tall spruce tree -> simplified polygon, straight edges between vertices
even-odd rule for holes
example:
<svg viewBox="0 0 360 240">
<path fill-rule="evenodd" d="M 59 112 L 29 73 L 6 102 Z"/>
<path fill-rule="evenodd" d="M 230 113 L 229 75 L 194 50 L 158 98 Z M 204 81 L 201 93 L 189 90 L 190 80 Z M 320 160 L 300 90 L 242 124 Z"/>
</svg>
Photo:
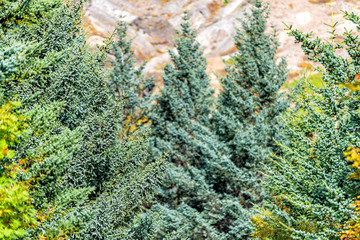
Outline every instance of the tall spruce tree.
<svg viewBox="0 0 360 240">
<path fill-rule="evenodd" d="M 239 187 L 241 172 L 232 161 L 224 154 L 226 146 L 217 140 L 217 136 L 209 129 L 211 111 L 214 104 L 213 91 L 210 86 L 209 78 L 205 71 L 206 67 L 206 61 L 203 57 L 195 33 L 190 27 L 186 12 L 176 41 L 176 49 L 177 53 L 170 51 L 172 63 L 164 67 L 164 87 L 160 89 L 161 94 L 156 97 L 156 102 L 149 117 L 151 123 L 150 138 L 150 152 L 155 159 L 162 154 L 166 154 L 167 163 L 166 176 L 161 187 L 158 192 L 158 199 L 151 208 L 137 223 L 139 229 L 145 229 L 149 222 L 153 222 L 152 229 L 147 230 L 152 234 L 151 239 L 245 239 L 250 233 L 249 217 L 239 202 L 238 196 L 227 193 L 225 189 L 234 189 Z"/>
<path fill-rule="evenodd" d="M 234 39 L 237 52 L 231 59 L 226 69 L 227 75 L 221 79 L 221 85 L 223 89 L 220 93 L 212 119 L 213 130 L 217 133 L 220 139 L 229 149 L 229 155 L 234 164 L 242 170 L 244 182 L 239 194 L 245 206 L 250 207 L 255 203 L 261 201 L 261 189 L 259 172 L 263 163 L 267 160 L 271 151 L 275 150 L 274 146 L 275 140 L 279 140 L 280 130 L 279 117 L 284 111 L 288 105 L 283 95 L 279 94 L 279 90 L 287 78 L 286 63 L 284 59 L 278 64 L 275 55 L 278 45 L 276 38 L 276 32 L 266 33 L 266 20 L 269 14 L 268 7 L 256 0 L 255 5 L 241 22 L 242 28 L 237 30 Z"/>
<path fill-rule="evenodd" d="M 151 102 L 152 90 L 154 86 L 154 78 L 145 79 L 143 75 L 143 70 L 145 66 L 145 63 L 141 65 L 137 70 L 135 67 L 135 59 L 133 55 L 135 53 L 131 49 L 131 40 L 126 40 L 128 26 L 126 22 L 120 21 L 116 30 L 118 39 L 113 45 L 113 52 L 116 58 L 111 62 L 113 68 L 109 76 L 109 88 L 114 92 L 114 96 L 117 101 L 122 103 L 123 117 L 126 120 L 122 123 L 125 136 L 132 132 L 140 126 L 146 125 L 147 121 L 147 111 Z"/>
<path fill-rule="evenodd" d="M 343 85 L 355 83 L 360 69 L 359 52 L 360 43 L 356 34 L 346 31 L 340 43 L 335 41 L 337 36 L 334 30 L 330 41 L 323 41 L 319 38 L 313 39 L 311 34 L 305 34 L 298 30 L 290 29 L 290 36 L 294 37 L 297 42 L 302 44 L 302 48 L 309 59 L 317 63 L 321 64 L 322 68 L 318 69 L 323 75 L 323 86 L 317 87 L 304 83 L 300 84 L 293 92 L 294 107 L 286 114 L 285 135 L 289 142 L 281 145 L 283 154 L 275 156 L 268 168 L 265 186 L 270 196 L 271 201 L 267 201 L 263 210 L 254 220 L 257 227 L 255 238 L 262 239 L 339 239 L 342 226 L 350 219 L 354 212 L 350 207 L 353 198 L 359 195 L 360 183 L 348 178 L 351 172 L 343 154 L 349 146 L 359 146 L 359 93 L 350 90 Z M 357 25 L 360 30 L 360 18 L 354 14 L 345 13 L 345 18 Z M 336 54 L 339 49 L 346 50 L 350 57 L 345 58 Z M 305 87 L 312 89 L 313 94 L 306 94 Z"/>
<path fill-rule="evenodd" d="M 9 1 L 0 5 L 2 21 L 0 39 L 1 45 L 9 47 L 19 44 L 29 47 L 20 54 L 26 59 L 13 75 L 10 82 L 0 81 L 3 96 L 14 96 L 23 103 L 21 109 L 30 120 L 27 135 L 21 139 L 12 162 L 20 168 L 19 179 L 29 182 L 34 205 L 37 211 L 39 226 L 27 232 L 27 237 L 55 239 L 65 238 L 76 239 L 125 239 L 129 233 L 129 224 L 140 209 L 142 202 L 146 200 L 158 179 L 160 162 L 144 165 L 148 158 L 147 149 L 147 140 L 138 135 L 120 140 L 122 120 L 121 111 L 112 98 L 112 94 L 106 86 L 106 77 L 103 71 L 106 47 L 92 54 L 85 45 L 86 40 L 80 25 L 82 4 L 65 4 L 61 1 Z"/>
</svg>

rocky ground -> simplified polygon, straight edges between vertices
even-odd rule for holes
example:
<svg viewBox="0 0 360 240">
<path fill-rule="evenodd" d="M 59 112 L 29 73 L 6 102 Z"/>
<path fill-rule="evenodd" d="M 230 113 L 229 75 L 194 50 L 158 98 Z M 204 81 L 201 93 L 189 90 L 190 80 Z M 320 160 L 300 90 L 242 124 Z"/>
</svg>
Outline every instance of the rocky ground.
<svg viewBox="0 0 360 240">
<path fill-rule="evenodd" d="M 161 82 L 161 69 L 169 61 L 168 50 L 174 47 L 174 29 L 180 28 L 182 12 L 186 9 L 190 14 L 192 23 L 198 34 L 198 39 L 208 60 L 208 72 L 215 74 L 224 74 L 223 60 L 235 51 L 232 37 L 239 23 L 236 19 L 241 18 L 250 5 L 248 0 L 233 0 L 226 4 L 221 0 L 88 0 L 85 10 L 84 21 L 88 27 L 89 37 L 88 44 L 93 47 L 97 44 L 101 44 L 104 38 L 110 35 L 121 17 L 130 24 L 129 37 L 133 38 L 133 46 L 138 63 L 147 61 L 146 72 L 147 76 L 154 76 Z M 306 32 L 314 31 L 314 35 L 327 38 L 329 29 L 324 23 L 332 24 L 338 21 L 343 24 L 338 25 L 337 29 L 342 33 L 344 26 L 348 29 L 354 29 L 353 25 L 343 20 L 341 9 L 360 13 L 360 1 L 354 0 L 270 0 L 271 13 L 270 22 L 279 30 L 278 37 L 281 44 L 278 51 L 278 57 L 285 57 L 289 63 L 290 79 L 298 75 L 303 67 L 306 67 L 308 63 L 299 46 L 295 44 L 293 39 L 287 36 L 283 22 L 294 27 Z M 214 77 L 213 86 L 218 84 Z"/>
</svg>

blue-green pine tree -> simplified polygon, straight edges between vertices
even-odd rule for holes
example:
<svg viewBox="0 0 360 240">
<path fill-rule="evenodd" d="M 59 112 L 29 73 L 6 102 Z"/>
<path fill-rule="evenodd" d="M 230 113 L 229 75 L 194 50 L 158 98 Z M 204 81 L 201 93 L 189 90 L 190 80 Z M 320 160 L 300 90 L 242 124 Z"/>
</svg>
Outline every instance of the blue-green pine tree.
<svg viewBox="0 0 360 240">
<path fill-rule="evenodd" d="M 143 75 L 143 70 L 146 64 L 143 64 L 136 70 L 135 63 L 134 53 L 131 49 L 131 40 L 126 40 L 128 26 L 126 22 L 120 21 L 116 30 L 118 40 L 113 45 L 113 51 L 115 58 L 112 62 L 112 70 L 109 75 L 109 88 L 114 92 L 114 96 L 117 102 L 121 102 L 122 106 L 123 116 L 125 120 L 122 124 L 124 132 L 126 135 L 137 129 L 141 126 L 146 125 L 148 121 L 147 117 L 150 104 L 152 100 L 152 90 L 154 86 L 154 79 L 152 78 L 146 79 Z"/>
<path fill-rule="evenodd" d="M 170 51 L 172 63 L 165 66 L 163 77 L 164 83 L 149 115 L 150 124 L 150 150 L 154 159 L 161 155 L 166 154 L 167 163 L 166 176 L 157 193 L 157 200 L 137 223 L 139 229 L 144 229 L 152 222 L 152 229 L 146 230 L 152 234 L 151 239 L 244 239 L 250 234 L 250 225 L 248 213 L 241 205 L 239 196 L 226 193 L 225 189 L 239 189 L 241 180 L 240 169 L 228 158 L 225 144 L 221 143 L 209 127 L 211 112 L 214 105 L 214 92 L 210 85 L 209 77 L 206 72 L 206 62 L 196 38 L 196 32 L 190 28 L 188 16 L 185 12 L 184 20 L 176 40 L 176 51 Z"/>
<path fill-rule="evenodd" d="M 140 135 L 134 135 L 121 139 L 122 117 L 122 109 L 113 101 L 112 93 L 106 86 L 107 80 L 104 71 L 105 53 L 109 44 L 92 54 L 86 45 L 85 35 L 80 25 L 81 19 L 82 4 L 65 4 L 61 1 L 47 1 L 53 4 L 44 5 L 44 1 L 11 1 L 0 5 L 4 25 L 1 25 L 0 44 L 9 47 L 19 44 L 27 47 L 19 54 L 25 60 L 11 76 L 11 81 L 1 81 L 2 94 L 6 97 L 14 96 L 23 103 L 21 109 L 29 119 L 27 135 L 21 138 L 12 162 L 20 168 L 19 179 L 29 182 L 31 196 L 36 209 L 39 223 L 36 228 L 28 230 L 27 237 L 31 238 L 110 239 L 125 239 L 129 232 L 129 224 L 140 209 L 141 205 L 151 194 L 152 187 L 157 183 L 159 176 L 159 161 L 146 165 L 142 164 L 148 161 L 148 142 Z"/>
<path fill-rule="evenodd" d="M 242 170 L 244 182 L 241 189 L 231 189 L 223 190 L 229 193 L 241 196 L 242 204 L 247 207 L 251 207 L 255 203 L 261 201 L 260 170 L 271 152 L 275 150 L 274 146 L 275 140 L 279 140 L 281 129 L 279 117 L 288 106 L 286 99 L 279 92 L 287 77 L 286 61 L 282 59 L 279 63 L 275 55 L 278 45 L 276 38 L 276 32 L 266 33 L 267 28 L 268 6 L 256 1 L 255 5 L 241 22 L 241 28 L 237 30 L 234 39 L 237 50 L 236 54 L 230 59 L 226 69 L 227 75 L 221 79 L 221 90 L 212 119 L 212 127 L 222 141 L 229 149 L 229 155 L 233 163 Z"/>
<path fill-rule="evenodd" d="M 354 214 L 354 209 L 350 208 L 352 198 L 359 195 L 359 182 L 348 178 L 351 172 L 344 156 L 344 151 L 350 146 L 358 146 L 360 138 L 359 133 L 359 93 L 352 91 L 344 85 L 357 82 L 356 75 L 360 72 L 359 49 L 360 43 L 357 35 L 350 31 L 345 31 L 343 40 L 337 41 L 337 33 L 333 30 L 331 40 L 324 41 L 319 38 L 312 38 L 312 34 L 305 34 L 298 30 L 293 30 L 290 26 L 289 34 L 294 37 L 296 42 L 302 44 L 302 49 L 309 59 L 321 65 L 318 70 L 322 73 L 322 86 L 316 87 L 305 82 L 299 85 L 292 94 L 293 106 L 285 116 L 285 136 L 288 142 L 278 144 L 282 149 L 282 153 L 273 157 L 271 163 L 267 169 L 265 186 L 270 198 L 265 202 L 263 211 L 254 219 L 257 229 L 254 235 L 257 239 L 339 239 L 342 227 Z M 345 19 L 350 20 L 360 28 L 360 18 L 354 14 L 345 12 Z M 338 49 L 346 50 L 350 57 L 343 57 L 337 54 Z M 312 94 L 307 91 L 310 87 Z"/>
</svg>

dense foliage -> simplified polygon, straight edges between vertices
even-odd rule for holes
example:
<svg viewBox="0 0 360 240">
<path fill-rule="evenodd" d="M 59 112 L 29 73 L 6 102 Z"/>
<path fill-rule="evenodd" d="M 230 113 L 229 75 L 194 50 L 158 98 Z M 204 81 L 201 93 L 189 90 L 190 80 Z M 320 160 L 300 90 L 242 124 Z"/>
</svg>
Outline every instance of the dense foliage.
<svg viewBox="0 0 360 240">
<path fill-rule="evenodd" d="M 106 78 L 103 70 L 106 48 L 91 54 L 85 44 L 86 39 L 80 28 L 82 4 L 64 4 L 60 1 L 6 1 L 1 3 L 2 23 L 1 45 L 10 48 L 17 46 L 25 46 L 21 54 L 24 60 L 11 75 L 11 81 L 1 81 L 2 94 L 6 97 L 14 96 L 23 103 L 21 108 L 28 120 L 28 128 L 25 136 L 20 139 L 12 164 L 19 168 L 18 179 L 29 183 L 30 192 L 37 214 L 39 223 L 37 227 L 27 231 L 28 237 L 55 239 L 63 238 L 80 239 L 123 239 L 123 234 L 128 234 L 128 224 L 140 209 L 141 205 L 150 195 L 151 190 L 158 180 L 159 161 L 144 166 L 148 159 L 147 148 L 147 141 L 139 134 L 120 139 L 122 116 L 121 107 L 112 100 L 112 93 L 106 86 Z"/>
<path fill-rule="evenodd" d="M 227 158 L 218 150 L 222 148 L 216 140 L 216 138 L 204 124 L 208 122 L 213 102 L 213 91 L 210 87 L 210 81 L 205 71 L 206 67 L 206 62 L 195 39 L 195 33 L 190 27 L 187 14 L 185 14 L 176 42 L 177 53 L 170 51 L 171 60 L 173 64 L 165 66 L 163 75 L 164 87 L 160 89 L 161 93 L 155 98 L 156 102 L 149 117 L 151 124 L 150 140 L 151 140 L 150 150 L 154 159 L 165 153 L 168 162 L 165 179 L 158 193 L 158 202 L 153 205 L 150 212 L 144 218 L 158 218 L 159 223 L 152 238 L 157 239 L 162 239 L 169 233 L 175 233 L 176 239 L 193 238 L 204 239 L 202 238 L 221 239 L 221 234 L 216 227 L 216 217 L 209 221 L 208 217 L 211 211 L 216 216 L 216 211 L 213 207 L 216 203 L 216 193 L 212 186 L 212 182 L 223 173 L 221 169 L 222 164 L 229 162 Z"/>
<path fill-rule="evenodd" d="M 102 46 L 90 52 L 81 26 L 83 1 L 41 0 L 0 0 L 0 239 L 7 239 L 230 239 L 298 240 L 358 239 L 360 231 L 360 171 L 359 99 L 360 87 L 360 42 L 356 33 L 346 31 L 340 39 L 334 30 L 330 39 L 325 41 L 289 27 L 289 33 L 302 47 L 309 59 L 321 65 L 315 80 L 301 79 L 288 84 L 297 86 L 290 93 L 291 105 L 280 89 L 287 78 L 286 61 L 275 57 L 277 49 L 276 31 L 267 31 L 268 6 L 257 0 L 246 14 L 234 37 L 236 51 L 227 62 L 225 75 L 220 79 L 221 87 L 218 97 L 214 94 L 206 68 L 206 62 L 186 11 L 175 41 L 176 49 L 170 52 L 171 63 L 165 66 L 163 75 L 164 85 L 154 87 L 154 79 L 143 77 L 144 63 L 138 67 L 127 35 L 128 25 L 123 20 Z M 360 17 L 346 12 L 345 17 L 360 28 Z M 110 69 L 104 68 L 109 54 L 114 54 Z M 337 55 L 338 51 L 347 51 L 348 58 Z"/>
<path fill-rule="evenodd" d="M 116 30 L 118 40 L 113 45 L 113 51 L 115 58 L 112 62 L 113 69 L 110 73 L 109 87 L 114 93 L 115 100 L 123 105 L 122 107 L 124 120 L 122 124 L 125 136 L 141 126 L 145 125 L 148 121 L 148 112 L 152 99 L 152 91 L 154 82 L 154 78 L 145 79 L 143 75 L 144 63 L 137 69 L 135 65 L 134 51 L 131 48 L 131 40 L 126 40 L 128 27 L 126 22 L 120 21 Z"/>
<path fill-rule="evenodd" d="M 11 166 L 9 166 L 9 159 L 14 157 L 15 153 L 13 148 L 19 135 L 23 133 L 26 126 L 23 116 L 19 115 L 16 111 L 16 108 L 21 104 L 18 102 L 8 102 L 0 108 L 0 239 L 12 239 L 24 236 L 26 233 L 25 229 L 36 223 L 35 222 L 35 209 L 31 204 L 31 200 L 27 186 L 24 182 L 18 182 L 14 179 L 16 176 L 15 169 Z M 6 76 L 7 71 L 4 71 L 2 76 Z M 6 101 L 2 97 L 1 102 Z"/>
<path fill-rule="evenodd" d="M 36 221 L 35 218 L 35 209 L 31 204 L 31 200 L 27 186 L 23 183 L 16 182 L 13 178 L 8 176 L 2 175 L 0 178 L 0 239 L 16 239 L 25 235 L 26 235 L 26 230 L 34 225 Z"/>
<path fill-rule="evenodd" d="M 350 206 L 355 209 L 355 213 L 352 218 L 348 220 L 344 226 L 344 231 L 341 232 L 341 240 L 354 240 L 359 238 L 360 236 L 360 220 L 359 216 L 360 212 L 360 202 L 359 200 L 360 196 L 356 196 L 354 203 Z M 354 171 L 349 177 L 353 179 L 359 179 L 359 166 L 360 160 L 359 149 L 356 147 L 349 147 L 345 153 L 343 154 L 346 156 L 346 160 L 350 162 L 351 164 L 351 168 L 355 169 L 355 173 Z"/>
<path fill-rule="evenodd" d="M 345 32 L 343 42 L 335 42 L 336 33 L 333 32 L 333 41 L 323 42 L 318 38 L 312 39 L 310 34 L 303 34 L 301 31 L 290 29 L 290 35 L 295 37 L 296 41 L 302 43 L 302 48 L 310 60 L 321 64 L 323 68 L 319 69 L 322 73 L 323 84 L 319 87 L 307 86 L 306 82 L 298 86 L 293 93 L 293 101 L 295 106 L 286 115 L 285 134 L 290 143 L 280 144 L 283 154 L 274 156 L 273 163 L 268 169 L 265 185 L 272 199 L 266 203 L 262 214 L 253 219 L 258 228 L 255 236 L 261 239 L 338 239 L 343 225 L 354 215 L 354 209 L 350 208 L 352 198 L 359 195 L 359 182 L 348 178 L 351 171 L 343 155 L 344 151 L 350 146 L 358 145 L 359 141 L 359 112 L 358 93 L 350 90 L 343 85 L 356 81 L 356 75 L 359 71 L 358 51 L 359 43 L 357 37 L 351 32 Z M 346 13 L 345 18 L 359 25 L 359 18 L 353 14 Z M 335 54 L 338 49 L 345 49 L 351 58 L 345 58 Z M 306 94 L 306 88 L 313 89 L 313 94 Z"/>
<path fill-rule="evenodd" d="M 235 38 L 239 53 L 233 59 L 233 63 L 228 69 L 228 76 L 222 81 L 224 90 L 220 95 L 217 105 L 217 112 L 213 110 L 215 103 L 208 76 L 205 71 L 206 63 L 196 41 L 196 34 L 190 27 L 187 13 L 176 41 L 177 54 L 170 51 L 172 63 L 164 68 L 164 85 L 149 116 L 151 130 L 150 137 L 151 141 L 150 150 L 155 158 L 161 154 L 167 153 L 168 166 L 166 172 L 166 177 L 158 194 L 158 200 L 143 219 L 157 218 L 157 229 L 153 231 L 153 239 L 162 239 L 170 233 L 177 239 L 247 239 L 251 232 L 250 214 L 246 208 L 255 203 L 254 199 L 259 199 L 259 192 L 246 193 L 251 188 L 255 188 L 254 183 L 259 183 L 259 177 L 256 171 L 260 161 L 265 159 L 270 150 L 272 138 L 276 135 L 277 123 L 274 119 L 287 107 L 277 94 L 286 77 L 285 63 L 277 65 L 274 56 L 277 45 L 273 35 L 265 35 L 265 10 L 258 1 L 256 7 L 243 25 L 243 29 L 239 30 Z M 259 149 L 250 156 L 262 155 L 253 160 L 249 155 L 238 155 L 244 152 L 244 147 L 249 152 Z M 259 33 L 261 35 L 256 42 L 256 47 L 252 48 L 251 44 Z M 239 139 L 246 136 L 258 138 L 254 141 L 250 139 Z M 251 101 L 255 103 L 251 106 L 240 107 Z M 253 114 L 246 112 L 246 108 L 252 108 Z M 252 85 L 252 96 L 247 95 Z M 234 150 L 241 141 L 243 145 Z M 254 22 L 250 26 L 246 22 Z M 264 57 L 257 61 L 258 56 Z M 261 95 L 257 97 L 259 90 Z"/>
<path fill-rule="evenodd" d="M 26 126 L 25 117 L 18 112 L 16 108 L 20 106 L 20 102 L 15 102 L 4 97 L 4 89 L 0 86 L 0 239 L 14 239 L 26 235 L 26 229 L 35 224 L 35 210 L 31 203 L 29 191 L 25 182 L 19 182 L 14 179 L 16 176 L 16 169 L 10 165 L 10 159 L 14 157 L 15 153 L 14 149 L 20 135 L 24 134 Z M 17 66 L 22 57 L 19 57 L 21 48 L 13 48 L 0 48 L 0 62 L 1 78 L 3 82 L 8 82 L 11 75 L 17 70 Z"/>
<path fill-rule="evenodd" d="M 222 142 L 228 147 L 231 160 L 241 171 L 241 186 L 240 191 L 229 186 L 223 191 L 229 194 L 239 195 L 243 205 L 250 207 L 261 200 L 261 188 L 259 172 L 261 167 L 267 160 L 271 152 L 275 150 L 275 140 L 280 141 L 281 128 L 278 117 L 284 112 L 288 105 L 286 100 L 279 92 L 287 77 L 286 63 L 284 59 L 278 64 L 275 55 L 278 45 L 275 32 L 266 34 L 266 20 L 269 14 L 267 6 L 262 6 L 261 2 L 257 1 L 250 14 L 246 14 L 246 18 L 241 20 L 242 28 L 238 29 L 234 38 L 237 51 L 235 55 L 231 58 L 227 67 L 227 75 L 221 81 L 222 90 L 219 95 L 216 110 L 213 114 L 212 123 L 214 129 Z"/>
</svg>

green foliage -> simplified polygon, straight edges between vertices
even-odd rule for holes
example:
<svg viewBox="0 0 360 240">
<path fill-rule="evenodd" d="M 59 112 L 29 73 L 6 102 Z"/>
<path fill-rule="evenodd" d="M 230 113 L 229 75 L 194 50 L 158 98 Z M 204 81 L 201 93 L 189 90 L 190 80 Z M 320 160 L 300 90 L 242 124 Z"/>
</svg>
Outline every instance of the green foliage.
<svg viewBox="0 0 360 240">
<path fill-rule="evenodd" d="M 91 54 L 86 44 L 86 40 L 80 25 L 82 4 L 64 4 L 60 1 L 47 5 L 46 1 L 2 1 L 0 12 L 5 12 L 9 9 L 17 9 L 16 15 L 27 21 L 15 21 L 19 18 L 6 17 L 6 23 L 9 28 L 0 39 L 2 45 L 12 49 L 23 46 L 19 51 L 22 59 L 8 78 L 12 81 L 1 81 L 2 95 L 7 99 L 15 95 L 22 103 L 21 109 L 29 119 L 27 133 L 20 140 L 12 162 L 18 169 L 18 179 L 29 182 L 33 201 L 38 213 L 38 219 L 40 223 L 36 229 L 28 229 L 26 237 L 33 238 L 62 239 L 124 239 L 122 235 L 130 230 L 128 224 L 140 210 L 141 204 L 151 196 L 152 189 L 157 183 L 160 177 L 161 160 L 148 165 L 147 140 L 140 134 L 121 139 L 123 117 L 121 107 L 113 101 L 112 93 L 106 86 L 106 76 L 103 69 L 108 45 Z M 42 3 L 51 7 L 38 9 L 40 14 L 28 14 Z M 17 8 L 16 4 L 28 2 L 23 8 Z"/>
<path fill-rule="evenodd" d="M 17 136 L 20 135 L 26 125 L 24 122 L 24 117 L 18 115 L 14 113 L 15 108 L 21 105 L 19 102 L 9 102 L 0 108 L 0 134 L 1 138 L 0 139 L 0 159 L 7 158 L 14 158 L 14 150 L 9 149 L 10 146 L 15 144 Z"/>
<path fill-rule="evenodd" d="M 360 236 L 360 223 L 359 219 L 360 209 L 360 203 L 359 198 L 360 196 L 356 196 L 354 203 L 350 206 L 355 209 L 355 213 L 352 218 L 347 221 L 343 228 L 345 230 L 340 233 L 342 234 L 340 239 L 343 240 L 354 240 L 359 238 Z M 351 164 L 351 168 L 355 170 L 349 177 L 350 178 L 359 180 L 360 178 L 359 171 L 360 157 L 359 152 L 360 152 L 359 148 L 351 147 L 350 146 L 344 154 L 346 156 L 346 160 L 350 162 Z"/>
<path fill-rule="evenodd" d="M 26 126 L 25 117 L 18 113 L 16 108 L 20 106 L 20 102 L 10 101 L 3 96 L 4 89 L 0 86 L 0 173 L 0 239 L 16 239 L 26 234 L 26 229 L 30 228 L 34 225 L 36 220 L 34 207 L 31 205 L 28 187 L 25 183 L 21 182 L 20 183 L 13 179 L 16 174 L 14 168 L 9 167 L 10 159 L 14 157 L 15 153 L 14 148 L 20 135 L 24 134 Z M 0 48 L 0 80 L 5 83 L 17 69 L 19 58 L 19 48 Z"/>
<path fill-rule="evenodd" d="M 143 70 L 146 64 L 142 64 L 140 68 L 135 69 L 135 59 L 133 55 L 134 53 L 131 49 L 131 40 L 126 40 L 128 26 L 126 22 L 120 21 L 116 30 L 117 31 L 118 41 L 113 44 L 113 51 L 116 59 L 112 63 L 113 68 L 110 74 L 109 87 L 114 93 L 115 99 L 123 104 L 122 111 L 123 109 L 123 117 L 125 120 L 122 124 L 122 129 L 125 130 L 125 135 L 127 135 L 135 130 L 141 125 L 145 125 L 147 121 L 147 111 L 151 102 L 151 97 L 154 79 L 152 78 L 148 79 L 144 79 Z"/>
<path fill-rule="evenodd" d="M 351 163 L 350 167 L 355 170 L 349 177 L 355 179 L 360 179 L 360 168 L 359 170 L 360 162 L 360 158 L 359 154 L 360 150 L 358 148 L 350 147 L 345 151 L 344 155 L 346 156 L 346 160 L 350 162 Z"/>
<path fill-rule="evenodd" d="M 10 159 L 10 158 L 14 157 L 15 151 L 9 148 L 15 145 L 16 142 L 19 135 L 23 133 L 26 126 L 24 122 L 24 117 L 23 117 L 15 112 L 15 107 L 17 107 L 21 104 L 17 102 L 9 102 L 0 108 L 0 178 L 0 239 L 13 239 L 24 236 L 26 233 L 26 229 L 35 223 L 35 208 L 31 205 L 29 193 L 27 186 L 23 183 L 17 183 L 11 176 L 15 175 L 5 170 L 13 170 L 7 166 L 8 162 L 4 158 Z"/>
<path fill-rule="evenodd" d="M 288 82 L 286 82 L 283 87 L 283 89 L 292 91 L 291 90 L 293 89 L 299 84 L 303 81 L 306 81 L 308 85 L 313 85 L 317 88 L 321 88 L 323 86 L 322 75 L 321 73 L 308 73 L 305 71 L 303 76 L 293 80 L 294 81 Z M 311 87 L 305 90 L 309 94 L 313 94 Z"/>
<path fill-rule="evenodd" d="M 5 240 L 8 239 L 16 239 L 25 235 L 26 233 L 26 229 L 35 223 L 35 210 L 33 206 L 31 206 L 29 192 L 27 186 L 23 183 L 17 183 L 11 178 L 4 175 L 0 177 L 0 238 Z"/>
<path fill-rule="evenodd" d="M 54 9 L 58 9 L 61 5 L 63 1 L 57 0 L 36 0 L 38 1 L 28 0 L 21 1 L 15 0 L 0 0 L 0 6 L 1 10 L 0 15 L 0 34 L 5 33 L 19 30 L 28 27 L 30 27 L 34 24 L 38 24 L 37 20 L 45 17 L 49 17 L 53 12 Z"/>
<path fill-rule="evenodd" d="M 243 28 L 237 30 L 235 37 L 235 44 L 237 48 L 237 52 L 232 58 L 226 69 L 227 75 L 221 81 L 222 91 L 220 92 L 212 120 L 212 127 L 223 143 L 228 149 L 228 154 L 233 164 L 238 169 L 240 182 L 231 182 L 222 190 L 227 194 L 237 196 L 244 207 L 251 208 L 255 203 L 259 203 L 263 197 L 259 172 L 272 151 L 276 151 L 275 140 L 281 139 L 279 135 L 281 128 L 279 117 L 288 106 L 287 102 L 279 91 L 287 77 L 286 63 L 283 59 L 278 65 L 275 55 L 278 44 L 275 38 L 277 33 L 266 33 L 266 20 L 268 16 L 268 7 L 262 5 L 261 1 L 257 1 L 251 11 L 241 23 Z M 248 218 L 245 225 L 247 232 L 251 232 L 251 225 Z"/>
<path fill-rule="evenodd" d="M 343 153 L 349 146 L 358 145 L 360 140 L 358 132 L 359 120 L 358 108 L 359 104 L 358 93 L 342 86 L 355 81 L 355 77 L 359 70 L 358 52 L 359 44 L 358 37 L 351 32 L 345 32 L 344 38 L 342 42 L 329 41 L 325 42 L 318 38 L 313 39 L 310 34 L 304 34 L 298 30 L 290 30 L 290 35 L 295 37 L 296 41 L 302 43 L 302 48 L 310 60 L 320 63 L 323 67 L 321 71 L 323 84 L 321 87 L 310 86 L 314 94 L 307 95 L 305 89 L 309 87 L 301 83 L 293 92 L 294 107 L 285 115 L 285 134 L 290 143 L 280 144 L 283 153 L 273 157 L 273 163 L 267 170 L 266 181 L 265 185 L 271 198 L 264 205 L 265 209 L 270 212 L 270 216 L 261 216 L 262 221 L 257 220 L 257 233 L 266 231 L 261 226 L 283 226 L 282 230 L 272 229 L 266 229 L 274 234 L 265 239 L 339 239 L 342 226 L 354 215 L 354 209 L 349 208 L 352 198 L 359 195 L 359 182 L 347 178 L 351 172 L 346 161 L 344 161 Z M 336 55 L 337 49 L 344 49 L 350 54 L 349 59 Z M 346 13 L 345 18 L 358 25 L 358 17 L 353 14 Z M 335 31 L 332 36 L 336 36 Z"/>
<path fill-rule="evenodd" d="M 196 34 L 190 27 L 186 12 L 176 42 L 177 53 L 170 52 L 172 63 L 164 68 L 164 87 L 160 89 L 161 94 L 156 97 L 156 101 L 149 117 L 151 123 L 150 138 L 150 151 L 154 159 L 165 153 L 167 162 L 166 176 L 161 187 L 157 193 L 157 200 L 148 212 L 135 222 L 137 229 L 150 233 L 152 239 L 240 239 L 247 234 L 242 228 L 248 216 L 239 203 L 240 199 L 233 195 L 227 194 L 225 189 L 230 188 L 230 184 L 238 184 L 241 180 L 239 170 L 223 152 L 225 146 L 218 141 L 217 136 L 209 129 L 211 111 L 214 104 L 213 93 L 208 76 L 205 71 L 206 67 L 206 61 L 202 56 L 202 52 L 199 48 L 199 43 L 195 40 Z M 152 229 L 147 229 L 150 223 Z"/>
<path fill-rule="evenodd" d="M 358 239 L 360 236 L 360 202 L 359 200 L 360 196 L 354 197 L 354 203 L 350 206 L 355 210 L 355 214 L 346 223 L 343 227 L 344 230 L 341 233 L 340 240 L 349 240 Z M 360 164 L 360 149 L 357 147 L 348 147 L 346 151 L 345 150 L 344 155 L 347 161 L 351 164 L 349 167 L 355 171 L 350 174 L 349 178 L 359 180 L 360 178 L 360 172 L 359 168 Z M 353 91 L 359 91 L 359 79 L 360 75 L 356 74 L 353 82 L 343 84 L 348 88 Z"/>
</svg>

